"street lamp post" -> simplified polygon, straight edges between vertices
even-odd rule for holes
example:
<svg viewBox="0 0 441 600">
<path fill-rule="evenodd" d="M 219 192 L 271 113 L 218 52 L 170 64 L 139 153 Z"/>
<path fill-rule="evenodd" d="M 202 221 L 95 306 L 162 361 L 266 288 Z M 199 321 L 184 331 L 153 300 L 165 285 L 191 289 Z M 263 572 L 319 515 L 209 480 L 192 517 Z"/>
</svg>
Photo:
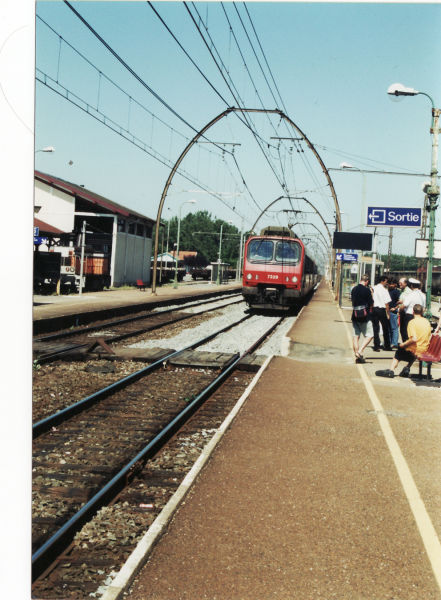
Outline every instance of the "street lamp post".
<svg viewBox="0 0 441 600">
<path fill-rule="evenodd" d="M 243 238 L 244 234 L 243 233 L 244 217 L 242 217 L 241 222 L 240 234 L 239 249 L 239 257 L 237 265 L 236 276 L 236 280 L 237 282 L 241 280 L 241 275 L 243 259 Z"/>
<path fill-rule="evenodd" d="M 218 254 L 218 265 L 216 283 L 218 285 L 220 285 L 220 269 L 221 261 L 222 243 L 222 239 L 223 223 L 221 223 Z M 227 223 L 232 224 L 232 220 Z"/>
<path fill-rule="evenodd" d="M 435 213 L 440 191 L 437 181 L 438 169 L 437 170 L 438 158 L 438 149 L 439 119 L 441 110 L 435 107 L 433 100 L 428 94 L 416 90 L 412 88 L 408 88 L 399 83 L 390 85 L 386 93 L 395 96 L 408 96 L 423 95 L 430 99 L 432 107 L 432 125 L 430 131 L 432 135 L 431 172 L 431 177 L 430 184 L 426 185 L 423 190 L 428 198 L 429 224 L 429 236 L 426 287 L 426 317 L 430 320 L 432 316 L 431 305 L 432 277 L 435 230 Z"/>
<path fill-rule="evenodd" d="M 223 223 L 221 224 L 220 233 L 219 245 L 218 254 L 218 264 L 217 275 L 217 279 L 216 281 L 217 285 L 220 285 L 220 269 L 221 257 L 222 241 L 222 237 Z"/>
<path fill-rule="evenodd" d="M 178 281 L 177 277 L 178 271 L 179 249 L 180 228 L 181 218 L 181 214 L 182 206 L 187 203 L 194 204 L 196 203 L 196 200 L 192 199 L 191 200 L 185 201 L 181 204 L 179 208 L 178 219 L 177 241 L 177 245 L 175 259 L 175 269 L 174 282 L 173 287 L 176 289 L 178 286 Z"/>
</svg>

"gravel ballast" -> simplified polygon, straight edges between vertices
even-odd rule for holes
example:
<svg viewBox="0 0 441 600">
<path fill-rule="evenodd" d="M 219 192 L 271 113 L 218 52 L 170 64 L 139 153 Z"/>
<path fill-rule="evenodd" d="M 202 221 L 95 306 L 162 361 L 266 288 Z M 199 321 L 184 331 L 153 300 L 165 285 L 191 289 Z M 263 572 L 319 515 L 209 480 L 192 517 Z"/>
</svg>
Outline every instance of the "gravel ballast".
<svg viewBox="0 0 441 600">
<path fill-rule="evenodd" d="M 185 329 L 175 336 L 164 339 L 156 338 L 138 342 L 129 346 L 131 348 L 148 348 L 159 347 L 180 350 L 190 345 L 200 339 L 226 326 L 233 321 L 247 315 L 245 304 L 241 304 L 227 307 L 218 315 L 203 323 L 191 329 Z M 273 324 L 281 317 L 277 315 L 254 315 L 242 324 L 212 340 L 198 349 L 209 352 L 242 353 L 255 341 Z M 257 354 L 280 354 L 282 341 L 286 333 L 292 326 L 296 317 L 288 317 L 258 351 Z"/>
</svg>

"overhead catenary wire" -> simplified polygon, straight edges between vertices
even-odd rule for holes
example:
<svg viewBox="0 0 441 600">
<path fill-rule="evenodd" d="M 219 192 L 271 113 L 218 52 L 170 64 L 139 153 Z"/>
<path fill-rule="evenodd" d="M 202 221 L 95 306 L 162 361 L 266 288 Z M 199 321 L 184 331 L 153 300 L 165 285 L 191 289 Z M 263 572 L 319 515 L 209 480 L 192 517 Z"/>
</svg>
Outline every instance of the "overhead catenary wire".
<svg viewBox="0 0 441 600">
<path fill-rule="evenodd" d="M 188 7 L 186 2 L 183 3 L 200 35 L 212 58 L 215 64 L 222 76 L 234 99 L 237 104 L 239 109 L 244 107 L 243 101 L 233 91 L 225 76 L 223 71 L 213 54 L 213 53 L 193 15 Z M 254 127 L 251 126 L 247 115 L 243 111 L 241 114 L 245 121 L 242 121 L 250 130 L 257 142 L 277 180 L 283 189 L 282 183 L 274 168 L 271 164 L 260 143 L 258 140 L 259 137 Z M 217 49 L 208 31 L 207 34 L 213 47 Z M 194 9 L 200 18 L 199 14 L 193 3 L 192 4 Z M 239 114 L 235 113 L 238 118 L 242 119 Z M 221 59 L 220 59 L 223 67 L 225 68 Z M 217 50 L 216 53 L 220 56 Z M 265 143 L 268 143 L 264 140 Z"/>
<path fill-rule="evenodd" d="M 184 134 L 164 121 L 145 106 L 134 98 L 111 78 L 103 72 L 89 59 L 74 46 L 57 32 L 54 28 L 45 21 L 42 17 L 37 14 L 36 18 L 40 21 L 59 38 L 59 40 L 65 44 L 74 52 L 79 56 L 100 75 L 100 77 L 104 78 L 122 93 L 128 97 L 130 102 L 132 102 L 136 104 L 153 118 L 154 118 L 159 122 L 181 137 L 189 141 L 189 137 Z M 57 76 L 56 80 L 59 84 L 59 63 L 57 69 Z M 206 150 L 211 152 L 208 147 Z"/>
<path fill-rule="evenodd" d="M 197 129 L 189 123 L 166 102 L 145 82 L 143 80 L 111 47 L 98 33 L 82 16 L 76 9 L 72 7 L 68 0 L 63 1 L 81 21 L 106 48 L 135 78 L 144 87 L 159 101 L 179 119 L 196 133 Z M 232 154 L 235 163 L 238 169 L 237 158 L 231 153 L 210 140 L 205 136 L 201 136 L 224 152 Z M 254 203 L 260 208 L 258 204 L 253 197 Z M 242 181 L 244 181 L 243 175 L 241 174 Z"/>
<path fill-rule="evenodd" d="M 227 101 L 220 93 L 217 89 L 209 80 L 201 70 L 182 45 L 156 9 L 155 9 L 150 1 L 147 2 L 161 22 L 166 29 L 173 38 L 178 45 L 205 80 L 227 106 L 230 104 Z M 242 181 L 256 206 L 260 211 L 260 207 L 250 190 L 248 184 L 247 184 L 239 166 L 236 158 L 233 152 L 229 153 L 233 159 L 241 177 Z"/>
<path fill-rule="evenodd" d="M 163 25 L 176 42 L 187 57 L 198 71 L 203 78 L 208 84 L 212 89 L 227 106 L 229 105 L 226 99 L 222 95 L 219 91 L 211 82 L 208 78 L 199 67 L 184 47 L 180 42 L 161 16 L 150 0 L 147 0 L 147 3 L 153 11 Z"/>
<path fill-rule="evenodd" d="M 63 0 L 64 3 L 91 32 L 106 48 L 129 72 L 142 86 L 146 89 L 166 108 L 181 121 L 196 133 L 198 132 L 197 128 L 192 125 L 181 115 L 174 109 L 158 94 L 127 64 L 124 60 L 102 37 L 87 21 L 67 0 Z M 219 149 L 223 150 L 221 147 L 217 146 Z M 207 140 L 206 136 L 202 136 Z M 215 146 L 217 145 L 213 142 L 212 142 Z"/>
<path fill-rule="evenodd" d="M 278 102 L 269 83 L 256 52 L 247 30 L 240 14 L 237 7 L 236 2 L 233 1 L 233 4 L 241 24 L 248 40 L 257 62 L 259 66 L 263 76 L 267 84 L 276 106 L 278 105 Z M 282 101 L 282 106 L 286 113 L 286 110 Z M 251 17 L 250 20 L 251 22 Z"/>
<path fill-rule="evenodd" d="M 248 16 L 250 22 L 254 33 L 258 43 L 266 64 L 269 72 L 274 84 L 275 88 L 277 92 L 283 109 L 286 115 L 288 112 L 284 103 L 278 87 L 275 80 L 263 49 L 258 35 L 255 28 L 246 4 L 247 3 L 243 2 L 244 7 Z M 276 100 L 276 104 L 278 104 L 277 102 Z"/>
<path fill-rule="evenodd" d="M 265 106 L 258 92 L 255 84 L 248 67 L 247 62 L 239 44 L 237 37 L 234 32 L 231 22 L 229 18 L 223 2 L 221 2 L 221 5 L 237 48 L 239 52 L 246 70 L 259 100 L 263 109 Z M 254 125 L 252 132 L 264 155 L 269 165 L 277 179 L 282 188 L 282 189 L 286 189 L 286 182 L 282 176 L 283 183 L 277 174 L 274 166 L 271 162 L 268 155 L 265 151 L 260 142 L 256 136 L 255 126 Z M 274 126 L 268 115 L 267 116 L 268 120 L 276 133 Z M 269 146 L 268 142 L 266 140 L 265 143 Z"/>
<path fill-rule="evenodd" d="M 48 80 L 52 80 L 54 84 L 57 82 L 37 68 L 36 80 L 40 83 L 44 85 L 87 114 L 116 133 L 159 162 L 170 168 L 173 165 L 167 159 L 151 148 L 144 142 L 110 119 L 98 111 L 95 110 L 75 94 L 60 84 L 56 84 L 60 89 L 53 88 L 48 84 Z M 225 206 L 237 214 L 242 217 L 238 212 L 219 195 L 214 192 L 185 171 L 181 169 L 177 171 L 180 176 L 222 202 Z M 66 93 L 62 93 L 63 88 Z M 41 76 L 37 75 L 41 72 Z M 102 118 L 98 118 L 101 114 Z"/>
</svg>

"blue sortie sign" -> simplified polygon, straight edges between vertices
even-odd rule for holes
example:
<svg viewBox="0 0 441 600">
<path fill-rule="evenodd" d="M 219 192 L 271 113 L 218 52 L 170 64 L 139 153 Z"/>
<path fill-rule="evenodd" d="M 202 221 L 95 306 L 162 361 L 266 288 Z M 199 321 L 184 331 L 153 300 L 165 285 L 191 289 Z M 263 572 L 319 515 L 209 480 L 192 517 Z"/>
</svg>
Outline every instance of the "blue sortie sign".
<svg viewBox="0 0 441 600">
<path fill-rule="evenodd" d="M 402 208 L 380 207 L 368 207 L 367 216 L 367 226 L 407 227 L 421 227 L 421 208 Z"/>
<path fill-rule="evenodd" d="M 358 254 L 342 253 L 336 253 L 336 260 L 341 261 L 352 262 L 356 262 L 358 259 Z"/>
</svg>

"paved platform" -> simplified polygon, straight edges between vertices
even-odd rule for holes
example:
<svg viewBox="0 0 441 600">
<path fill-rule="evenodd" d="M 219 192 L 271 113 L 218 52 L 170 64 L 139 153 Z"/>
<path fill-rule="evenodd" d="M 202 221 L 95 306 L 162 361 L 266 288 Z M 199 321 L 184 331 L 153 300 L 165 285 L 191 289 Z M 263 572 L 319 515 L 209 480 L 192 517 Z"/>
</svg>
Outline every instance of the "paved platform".
<svg viewBox="0 0 441 600">
<path fill-rule="evenodd" d="M 89 312 L 107 309 L 114 309 L 129 306 L 139 306 L 151 304 L 160 301 L 167 301 L 176 298 L 186 297 L 191 298 L 226 290 L 241 290 L 241 283 L 234 282 L 220 285 L 202 282 L 181 282 L 176 289 L 170 284 L 156 288 L 156 295 L 152 295 L 150 287 L 145 290 L 132 289 L 115 289 L 78 294 L 60 295 L 33 295 L 33 320 L 36 321 L 77 314 L 81 312 Z"/>
<path fill-rule="evenodd" d="M 166 535 L 161 537 L 128 591 L 109 593 L 108 597 L 135 600 L 331 600 L 440 600 L 441 590 L 441 390 L 397 377 L 391 381 L 375 377 L 374 371 L 389 364 L 391 353 L 366 351 L 367 365 L 355 365 L 351 347 L 350 312 L 340 310 L 324 282 L 290 331 L 283 356 L 273 358 L 259 378 L 240 411 L 219 442 L 171 521 Z M 441 377 L 440 369 L 433 369 L 433 377 Z"/>
</svg>

